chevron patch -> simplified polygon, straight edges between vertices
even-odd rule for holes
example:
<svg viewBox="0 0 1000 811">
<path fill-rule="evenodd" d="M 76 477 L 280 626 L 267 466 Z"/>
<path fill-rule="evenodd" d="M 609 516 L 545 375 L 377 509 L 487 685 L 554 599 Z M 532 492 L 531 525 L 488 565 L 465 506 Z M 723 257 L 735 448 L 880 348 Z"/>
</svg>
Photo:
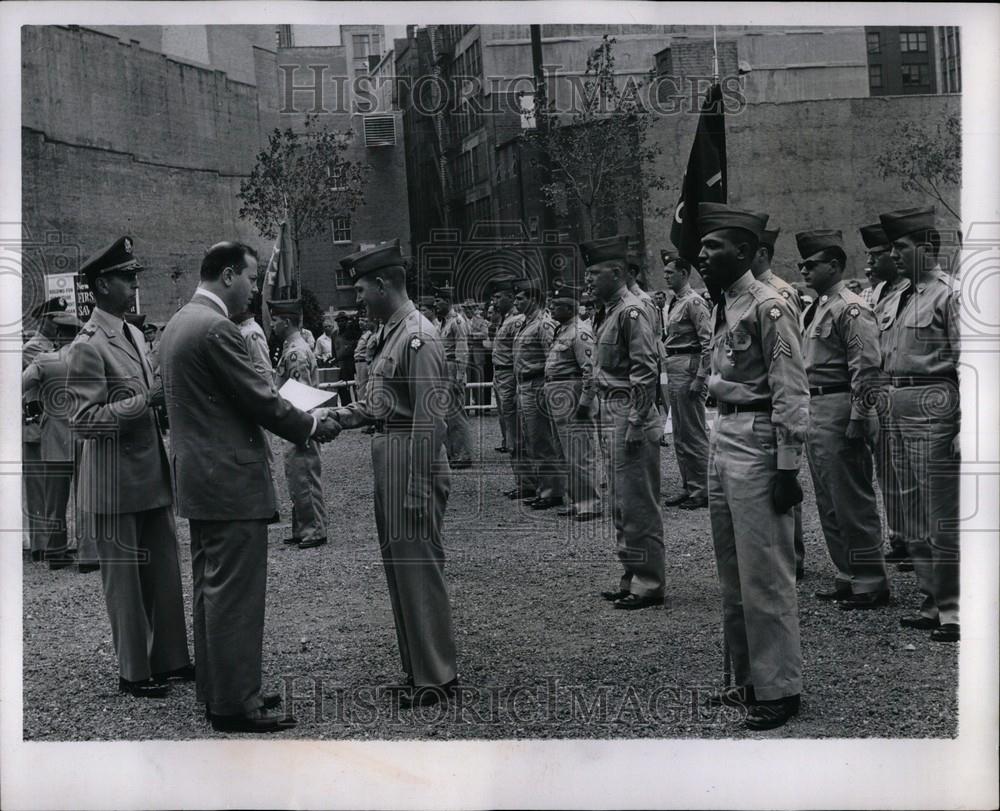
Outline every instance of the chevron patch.
<svg viewBox="0 0 1000 811">
<path fill-rule="evenodd" d="M 864 350 L 865 345 L 863 339 L 859 335 L 855 334 L 848 343 L 848 347 L 855 347 L 859 350 Z"/>
<path fill-rule="evenodd" d="M 779 335 L 776 340 L 772 353 L 772 359 L 777 359 L 778 357 L 783 355 L 788 357 L 792 357 L 792 353 L 791 348 L 787 341 L 781 336 Z"/>
</svg>

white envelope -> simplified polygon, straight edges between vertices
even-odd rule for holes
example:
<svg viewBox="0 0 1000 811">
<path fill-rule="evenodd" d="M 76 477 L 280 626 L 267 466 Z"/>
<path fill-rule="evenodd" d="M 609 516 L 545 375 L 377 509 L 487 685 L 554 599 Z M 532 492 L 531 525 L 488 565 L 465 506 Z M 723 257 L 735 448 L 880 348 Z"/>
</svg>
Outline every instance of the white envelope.
<svg viewBox="0 0 1000 811">
<path fill-rule="evenodd" d="M 310 411 L 328 402 L 336 396 L 335 392 L 318 389 L 295 380 L 289 379 L 279 390 L 280 395 L 291 404 L 304 411 Z"/>
</svg>

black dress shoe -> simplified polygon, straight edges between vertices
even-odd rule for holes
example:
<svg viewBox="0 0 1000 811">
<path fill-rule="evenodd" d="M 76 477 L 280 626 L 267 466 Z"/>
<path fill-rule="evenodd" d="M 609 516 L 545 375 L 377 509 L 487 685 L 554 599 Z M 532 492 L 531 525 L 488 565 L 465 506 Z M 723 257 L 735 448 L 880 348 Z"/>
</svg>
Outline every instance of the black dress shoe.
<svg viewBox="0 0 1000 811">
<path fill-rule="evenodd" d="M 576 513 L 576 508 L 571 506 L 567 508 L 558 510 L 556 514 L 563 517 L 574 516 Z"/>
<path fill-rule="evenodd" d="M 614 591 L 602 591 L 600 595 L 605 601 L 613 602 L 624 598 L 630 594 L 630 591 L 626 589 Z"/>
<path fill-rule="evenodd" d="M 267 524 L 269 525 L 273 524 L 280 523 L 280 515 L 277 509 L 269 519 L 268 518 Z"/>
<path fill-rule="evenodd" d="M 920 615 L 903 617 L 898 621 L 902 627 L 920 630 L 933 630 L 940 627 L 940 621 L 936 618 L 931 618 Z"/>
<path fill-rule="evenodd" d="M 468 469 L 472 467 L 472 463 L 471 460 L 457 460 L 450 463 L 450 468 L 453 470 L 457 470 Z"/>
<path fill-rule="evenodd" d="M 796 695 L 776 700 L 766 701 L 759 701 L 751 705 L 745 724 L 746 728 L 759 731 L 772 729 L 784 725 L 789 719 L 798 714 L 800 707 L 800 697 Z"/>
<path fill-rule="evenodd" d="M 169 691 L 168 685 L 159 683 L 151 678 L 146 680 L 133 682 L 120 677 L 119 680 L 119 693 L 126 693 L 139 698 L 162 698 L 166 697 Z"/>
<path fill-rule="evenodd" d="M 898 563 L 911 560 L 905 547 L 892 547 L 889 552 L 885 554 L 884 559 L 886 563 Z"/>
<path fill-rule="evenodd" d="M 725 706 L 729 707 L 744 706 L 749 706 L 756 703 L 756 699 L 753 685 L 746 685 L 744 686 L 733 686 L 725 688 L 717 693 L 710 696 L 705 702 L 706 706 L 714 707 Z"/>
<path fill-rule="evenodd" d="M 631 610 L 635 610 L 655 606 L 661 606 L 665 603 L 663 596 L 642 596 L 630 593 L 628 595 L 617 600 L 613 604 L 614 609 Z"/>
<path fill-rule="evenodd" d="M 685 493 L 669 498 L 664 501 L 664 506 L 677 506 L 687 501 L 690 497 L 688 493 Z"/>
<path fill-rule="evenodd" d="M 77 568 L 79 573 L 84 574 L 100 570 L 100 566 L 99 562 L 91 562 L 87 563 L 79 563 Z"/>
<path fill-rule="evenodd" d="M 601 518 L 602 514 L 599 512 L 585 511 L 574 516 L 573 520 L 577 522 L 587 522 Z"/>
<path fill-rule="evenodd" d="M 169 681 L 190 682 L 195 681 L 195 668 L 193 664 L 189 664 L 170 671 L 153 674 L 152 680 L 160 684 L 164 684 Z"/>
<path fill-rule="evenodd" d="M 50 571 L 55 571 L 71 567 L 77 564 L 77 560 L 73 553 L 47 553 L 45 557 Z"/>
<path fill-rule="evenodd" d="M 291 545 L 298 546 L 301 542 L 301 538 L 292 536 L 294 537 L 283 539 L 282 543 L 286 545 Z"/>
<path fill-rule="evenodd" d="M 691 510 L 704 509 L 708 507 L 708 502 L 707 498 L 693 499 L 695 498 L 690 498 L 678 505 L 681 510 Z"/>
<path fill-rule="evenodd" d="M 897 563 L 897 571 L 902 572 L 911 572 L 915 571 L 915 567 L 911 560 L 905 560 Z"/>
<path fill-rule="evenodd" d="M 839 609 L 844 611 L 857 610 L 868 610 L 881 608 L 890 605 L 891 601 L 890 591 L 885 589 L 880 591 L 860 594 L 855 594 L 839 603 Z"/>
<path fill-rule="evenodd" d="M 532 490 L 523 490 L 515 488 L 515 489 L 504 492 L 504 495 L 511 500 L 527 500 L 536 498 L 536 492 Z"/>
<path fill-rule="evenodd" d="M 43 560 L 44 552 L 40 550 L 30 550 L 30 558 L 32 562 L 40 562 Z"/>
<path fill-rule="evenodd" d="M 458 681 L 457 677 L 444 685 L 438 686 L 425 686 L 413 687 L 400 695 L 400 710 L 408 710 L 417 707 L 430 706 L 453 698 Z"/>
<path fill-rule="evenodd" d="M 267 733 L 283 731 L 295 727 L 297 722 L 294 718 L 283 716 L 262 707 L 242 715 L 227 716 L 212 714 L 210 718 L 213 729 L 220 732 L 234 732 Z"/>
<path fill-rule="evenodd" d="M 273 694 L 261 694 L 262 702 L 262 707 L 267 710 L 274 709 L 280 706 L 282 702 L 280 694 L 275 693 Z M 206 720 L 211 720 L 213 715 L 209 710 L 208 706 L 206 703 L 205 716 Z"/>
<path fill-rule="evenodd" d="M 544 498 L 538 498 L 528 503 L 528 506 L 533 510 L 544 510 L 563 505 L 565 500 L 561 497 L 546 497 Z"/>
<path fill-rule="evenodd" d="M 324 537 L 299 541 L 298 548 L 302 549 L 315 548 L 327 544 L 328 540 L 324 535 Z"/>
<path fill-rule="evenodd" d="M 834 601 L 845 600 L 852 597 L 853 592 L 849 586 L 836 586 L 833 590 L 827 591 L 817 591 L 814 596 L 819 600 L 824 601 Z"/>
<path fill-rule="evenodd" d="M 944 623 L 930 633 L 930 640 L 937 642 L 956 642 L 960 641 L 960 628 L 959 624 L 951 623 Z"/>
</svg>

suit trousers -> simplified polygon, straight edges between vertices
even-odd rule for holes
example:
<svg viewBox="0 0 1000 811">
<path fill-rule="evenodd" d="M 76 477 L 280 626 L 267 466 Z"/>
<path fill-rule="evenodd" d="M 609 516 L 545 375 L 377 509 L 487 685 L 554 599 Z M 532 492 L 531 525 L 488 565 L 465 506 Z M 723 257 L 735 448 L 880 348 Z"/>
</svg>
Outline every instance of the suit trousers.
<svg viewBox="0 0 1000 811">
<path fill-rule="evenodd" d="M 849 440 L 845 435 L 852 411 L 851 393 L 845 392 L 811 397 L 809 409 L 809 426 L 806 447 L 814 487 L 818 513 L 830 556 L 836 570 L 835 587 L 850 588 L 854 594 L 881 592 L 889 588 L 882 551 L 881 527 L 874 487 L 871 454 L 863 439 Z"/>
<path fill-rule="evenodd" d="M 893 466 L 898 481 L 903 532 L 915 570 L 919 588 L 924 596 L 921 612 L 923 616 L 939 619 L 942 624 L 959 623 L 960 545 L 958 528 L 960 487 L 959 482 L 960 458 L 951 455 L 952 441 L 958 432 L 959 398 L 957 389 L 949 382 L 933 387 L 890 388 L 890 403 L 892 419 L 891 449 Z"/>
<path fill-rule="evenodd" d="M 24 514 L 30 548 L 32 552 L 40 553 L 45 551 L 48 535 L 48 525 L 46 519 L 46 478 L 41 457 L 41 446 L 39 442 L 22 442 L 22 471 Z"/>
<path fill-rule="evenodd" d="M 46 552 L 58 554 L 69 548 L 67 513 L 76 473 L 76 465 L 74 461 L 46 462 L 46 524 L 48 528 L 46 543 Z M 98 560 L 95 538 L 95 532 L 85 532 L 87 517 L 79 508 L 79 500 L 74 497 L 74 523 L 79 561 L 90 563 Z"/>
<path fill-rule="evenodd" d="M 460 369 L 458 364 L 453 361 L 448 361 L 449 384 L 450 394 L 445 420 L 447 427 L 447 453 L 450 461 L 469 461 L 471 454 L 471 431 L 468 416 L 465 410 L 465 403 L 466 391 L 464 369 Z"/>
<path fill-rule="evenodd" d="M 684 491 L 693 499 L 703 499 L 707 497 L 708 438 L 706 426 L 705 397 L 690 397 L 690 386 L 696 378 L 700 355 L 676 355 L 667 358 L 669 406 L 672 422 L 674 447 Z"/>
<path fill-rule="evenodd" d="M 902 518 L 900 512 L 900 502 L 899 485 L 893 464 L 891 450 L 891 438 L 894 429 L 890 413 L 885 413 L 879 416 L 879 435 L 874 454 L 875 468 L 882 499 L 887 533 L 891 550 L 906 551 L 907 545 L 902 530 Z"/>
<path fill-rule="evenodd" d="M 709 478 L 709 511 L 717 566 L 722 590 L 724 634 L 732 659 L 736 685 L 753 685 L 758 699 L 771 700 L 797 695 L 802 691 L 802 666 L 795 573 L 793 512 L 778 514 L 771 503 L 770 487 L 777 468 L 777 439 L 768 413 L 742 413 L 717 416 L 710 439 Z"/>
<path fill-rule="evenodd" d="M 262 706 L 261 689 L 261 668 L 267 568 L 267 527 L 265 519 L 222 521 L 210 521 L 190 519 L 193 579 L 193 623 L 196 663 L 196 698 L 206 704 L 210 712 L 222 715 L 237 715 L 250 712 Z"/>
<path fill-rule="evenodd" d="M 539 498 L 563 498 L 565 483 L 559 473 L 562 466 L 560 454 L 544 400 L 545 396 L 544 379 L 537 378 L 518 383 L 518 403 L 521 437 L 521 446 L 524 452 L 524 463 L 531 471 L 532 477 L 536 483 L 535 491 Z"/>
<path fill-rule="evenodd" d="M 167 506 L 135 513 L 89 513 L 86 526 L 93 536 L 100 560 L 103 589 L 121 676 L 128 681 L 143 681 L 155 674 L 180 668 L 190 664 L 188 648 L 173 507 Z"/>
<path fill-rule="evenodd" d="M 509 369 L 495 369 L 495 387 L 498 399 L 501 423 L 504 427 L 505 438 L 510 451 L 512 469 L 520 489 L 528 491 L 537 490 L 537 481 L 532 468 L 526 461 L 519 415 L 518 388 L 514 372 Z"/>
<path fill-rule="evenodd" d="M 403 505 L 410 481 L 411 432 L 375 433 L 371 448 L 375 489 L 374 500 L 375 517 L 403 671 L 412 677 L 416 686 L 440 686 L 454 679 L 457 673 L 455 645 L 452 628 L 450 607 L 444 573 L 445 558 L 442 539 L 442 526 L 450 489 L 450 473 L 443 447 L 438 449 L 432 484 L 431 508 L 421 521 L 414 521 Z"/>
<path fill-rule="evenodd" d="M 292 537 L 305 541 L 327 537 L 327 513 L 322 488 L 322 472 L 319 443 L 311 440 L 301 446 L 288 441 L 284 441 L 284 463 L 287 486 L 292 504 Z"/>
<path fill-rule="evenodd" d="M 595 483 L 595 462 L 594 441 L 595 425 L 592 419 L 577 421 L 574 417 L 582 391 L 582 380 L 548 381 L 544 387 L 544 400 L 563 461 L 570 501 L 576 513 L 600 512 L 600 502 Z"/>
<path fill-rule="evenodd" d="M 663 528 L 660 495 L 661 474 L 659 440 L 663 433 L 658 408 L 652 406 L 644 424 L 644 440 L 636 450 L 627 450 L 625 442 L 628 427 L 629 405 L 627 399 L 602 395 L 600 417 L 608 470 L 609 494 L 616 534 L 616 553 L 624 569 L 619 588 L 640 596 L 658 597 L 663 595 L 665 587 L 665 570 Z"/>
</svg>

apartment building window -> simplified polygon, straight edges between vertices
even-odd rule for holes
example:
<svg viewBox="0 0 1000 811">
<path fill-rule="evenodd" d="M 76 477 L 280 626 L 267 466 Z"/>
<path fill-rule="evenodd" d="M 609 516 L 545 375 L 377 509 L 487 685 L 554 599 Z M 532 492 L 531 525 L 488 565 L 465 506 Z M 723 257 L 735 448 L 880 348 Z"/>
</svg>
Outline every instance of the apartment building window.
<svg viewBox="0 0 1000 811">
<path fill-rule="evenodd" d="M 355 73 L 368 74 L 370 70 L 370 56 L 378 56 L 381 46 L 380 37 L 376 34 L 356 34 L 352 36 L 353 64 Z"/>
<path fill-rule="evenodd" d="M 908 52 L 914 52 L 923 53 L 927 52 L 927 35 L 926 31 L 900 31 L 900 51 L 905 53 Z"/>
<path fill-rule="evenodd" d="M 881 40 L 879 32 L 869 32 L 866 34 L 867 44 L 867 53 L 871 55 L 877 55 L 881 54 Z"/>
<path fill-rule="evenodd" d="M 352 241 L 351 232 L 351 219 L 349 215 L 335 217 L 333 221 L 333 242 L 336 244 L 350 243 Z"/>
<path fill-rule="evenodd" d="M 869 80 L 870 88 L 883 88 L 882 65 L 869 65 Z"/>
<path fill-rule="evenodd" d="M 921 86 L 925 86 L 929 85 L 929 66 L 926 64 L 907 64 L 901 66 L 902 83 L 904 87 Z"/>
</svg>

